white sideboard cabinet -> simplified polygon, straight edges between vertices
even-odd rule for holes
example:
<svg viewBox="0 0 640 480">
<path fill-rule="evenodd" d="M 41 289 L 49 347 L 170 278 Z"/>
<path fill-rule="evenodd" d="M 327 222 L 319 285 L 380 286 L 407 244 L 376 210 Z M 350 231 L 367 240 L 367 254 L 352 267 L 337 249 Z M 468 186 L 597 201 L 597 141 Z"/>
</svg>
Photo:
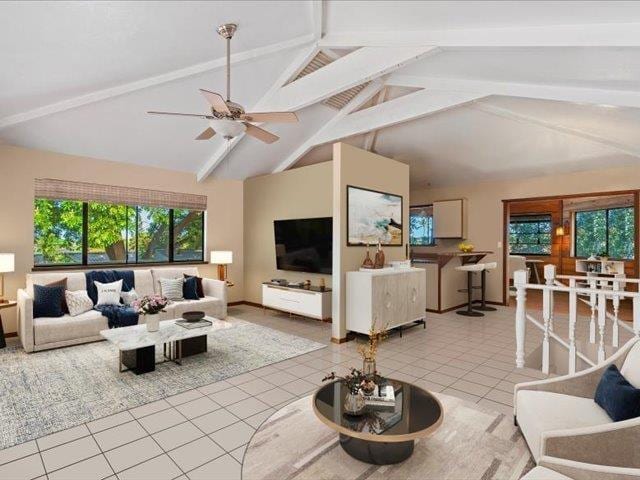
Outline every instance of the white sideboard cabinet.
<svg viewBox="0 0 640 480">
<path fill-rule="evenodd" d="M 386 326 L 390 329 L 418 321 L 424 321 L 426 305 L 426 270 L 417 268 L 399 269 L 389 269 L 347 272 L 346 277 L 346 328 L 350 331 L 367 334 L 374 323 L 377 329 Z"/>
</svg>

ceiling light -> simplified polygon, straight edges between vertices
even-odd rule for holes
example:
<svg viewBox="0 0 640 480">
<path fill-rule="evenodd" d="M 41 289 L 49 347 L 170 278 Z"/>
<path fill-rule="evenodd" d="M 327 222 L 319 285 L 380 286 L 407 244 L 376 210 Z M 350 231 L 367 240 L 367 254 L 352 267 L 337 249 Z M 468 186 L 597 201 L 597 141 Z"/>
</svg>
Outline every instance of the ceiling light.
<svg viewBox="0 0 640 480">
<path fill-rule="evenodd" d="M 212 119 L 209 123 L 212 129 L 217 133 L 223 136 L 226 140 L 230 140 L 235 137 L 236 137 L 245 132 L 246 126 L 242 123 L 231 120 L 225 119 Z"/>
</svg>

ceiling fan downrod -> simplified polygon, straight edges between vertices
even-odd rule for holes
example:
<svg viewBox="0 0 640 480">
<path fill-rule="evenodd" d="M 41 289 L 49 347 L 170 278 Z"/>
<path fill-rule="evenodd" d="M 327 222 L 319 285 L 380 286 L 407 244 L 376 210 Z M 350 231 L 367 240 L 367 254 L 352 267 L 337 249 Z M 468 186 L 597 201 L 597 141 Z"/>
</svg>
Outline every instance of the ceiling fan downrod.
<svg viewBox="0 0 640 480">
<path fill-rule="evenodd" d="M 226 86 L 227 90 L 226 101 L 229 102 L 230 100 L 230 74 L 231 76 L 230 67 L 230 46 L 231 40 L 234 34 L 237 29 L 237 24 L 231 23 L 227 23 L 229 24 L 224 24 L 218 27 L 217 31 L 219 35 L 226 39 Z"/>
</svg>

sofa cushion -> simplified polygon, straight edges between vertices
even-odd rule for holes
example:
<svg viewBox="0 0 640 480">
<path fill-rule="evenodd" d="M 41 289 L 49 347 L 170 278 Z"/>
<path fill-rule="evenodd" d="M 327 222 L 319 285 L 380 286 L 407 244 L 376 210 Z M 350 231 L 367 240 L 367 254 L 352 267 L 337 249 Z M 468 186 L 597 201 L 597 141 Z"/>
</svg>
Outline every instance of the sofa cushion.
<svg viewBox="0 0 640 480">
<path fill-rule="evenodd" d="M 620 372 L 629 382 L 632 385 L 636 388 L 640 388 L 640 342 L 638 340 L 628 353 L 622 366 Z"/>
<path fill-rule="evenodd" d="M 46 285 L 50 283 L 62 280 L 66 278 L 67 283 L 66 289 L 71 291 L 86 290 L 86 281 L 84 273 L 80 272 L 45 272 L 41 273 L 35 273 L 27 274 L 27 293 L 32 297 L 34 296 L 33 285 Z"/>
<path fill-rule="evenodd" d="M 198 294 L 197 287 L 197 277 L 185 276 L 183 283 L 183 298 L 189 300 L 198 300 L 201 298 Z"/>
<path fill-rule="evenodd" d="M 62 300 L 64 297 L 65 290 L 63 286 L 50 286 L 34 285 L 33 310 L 33 314 L 34 318 L 43 317 L 62 317 L 64 314 L 62 306 Z"/>
<path fill-rule="evenodd" d="M 34 319 L 34 344 L 39 345 L 82 338 L 98 336 L 100 331 L 108 328 L 108 323 L 107 318 L 101 315 L 97 310 L 92 310 L 74 317 L 67 315 L 55 318 L 45 317 Z"/>
<path fill-rule="evenodd" d="M 169 267 L 167 268 L 157 268 L 151 269 L 152 274 L 153 278 L 154 289 L 155 293 L 160 293 L 160 289 L 158 281 L 163 278 L 168 279 L 173 279 L 181 277 L 185 274 L 192 276 L 198 276 L 198 269 L 194 267 Z"/>
<path fill-rule="evenodd" d="M 202 277 L 195 276 L 195 277 L 185 274 L 184 275 L 184 279 L 195 278 L 196 280 L 196 287 L 198 298 L 202 298 L 205 296 L 202 281 L 203 281 Z"/>
<path fill-rule="evenodd" d="M 571 478 L 564 475 L 560 473 L 545 467 L 541 466 L 536 466 L 519 480 L 571 480 Z"/>
<path fill-rule="evenodd" d="M 140 297 L 145 296 L 150 296 L 156 293 L 157 288 L 154 288 L 154 282 L 152 274 L 151 269 L 140 269 L 138 270 L 134 270 L 134 287 L 137 293 Z"/>
<path fill-rule="evenodd" d="M 594 399 L 597 404 L 604 409 L 611 419 L 616 422 L 626 420 L 640 416 L 640 390 L 633 387 L 623 375 L 619 371 L 616 365 L 612 364 L 604 372 L 597 387 Z"/>
<path fill-rule="evenodd" d="M 91 310 L 93 307 L 93 301 L 90 299 L 86 290 L 79 291 L 65 291 L 65 297 L 67 301 L 68 309 L 68 313 L 72 316 L 76 316 Z"/>
<path fill-rule="evenodd" d="M 534 457 L 537 461 L 541 455 L 541 437 L 543 432 L 555 430 L 584 427 L 612 423 L 607 413 L 590 398 L 577 397 L 561 394 L 541 391 L 521 390 L 517 393 L 516 401 L 517 421 Z"/>
<path fill-rule="evenodd" d="M 183 285 L 184 281 L 183 278 L 175 278 L 171 279 L 167 278 L 162 278 L 158 280 L 160 287 L 160 294 L 170 300 L 174 300 L 175 301 L 183 299 Z"/>
</svg>

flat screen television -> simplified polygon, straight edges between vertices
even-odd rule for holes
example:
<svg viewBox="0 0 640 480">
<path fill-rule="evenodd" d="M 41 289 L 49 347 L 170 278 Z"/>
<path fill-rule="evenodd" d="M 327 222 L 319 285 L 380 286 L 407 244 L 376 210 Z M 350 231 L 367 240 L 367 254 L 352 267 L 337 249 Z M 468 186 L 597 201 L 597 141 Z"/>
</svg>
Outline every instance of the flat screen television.
<svg viewBox="0 0 640 480">
<path fill-rule="evenodd" d="M 275 245 L 277 269 L 282 270 L 328 274 L 332 274 L 332 217 L 323 217 L 321 218 L 314 218 L 283 220 L 274 220 L 274 227 Z"/>
</svg>

